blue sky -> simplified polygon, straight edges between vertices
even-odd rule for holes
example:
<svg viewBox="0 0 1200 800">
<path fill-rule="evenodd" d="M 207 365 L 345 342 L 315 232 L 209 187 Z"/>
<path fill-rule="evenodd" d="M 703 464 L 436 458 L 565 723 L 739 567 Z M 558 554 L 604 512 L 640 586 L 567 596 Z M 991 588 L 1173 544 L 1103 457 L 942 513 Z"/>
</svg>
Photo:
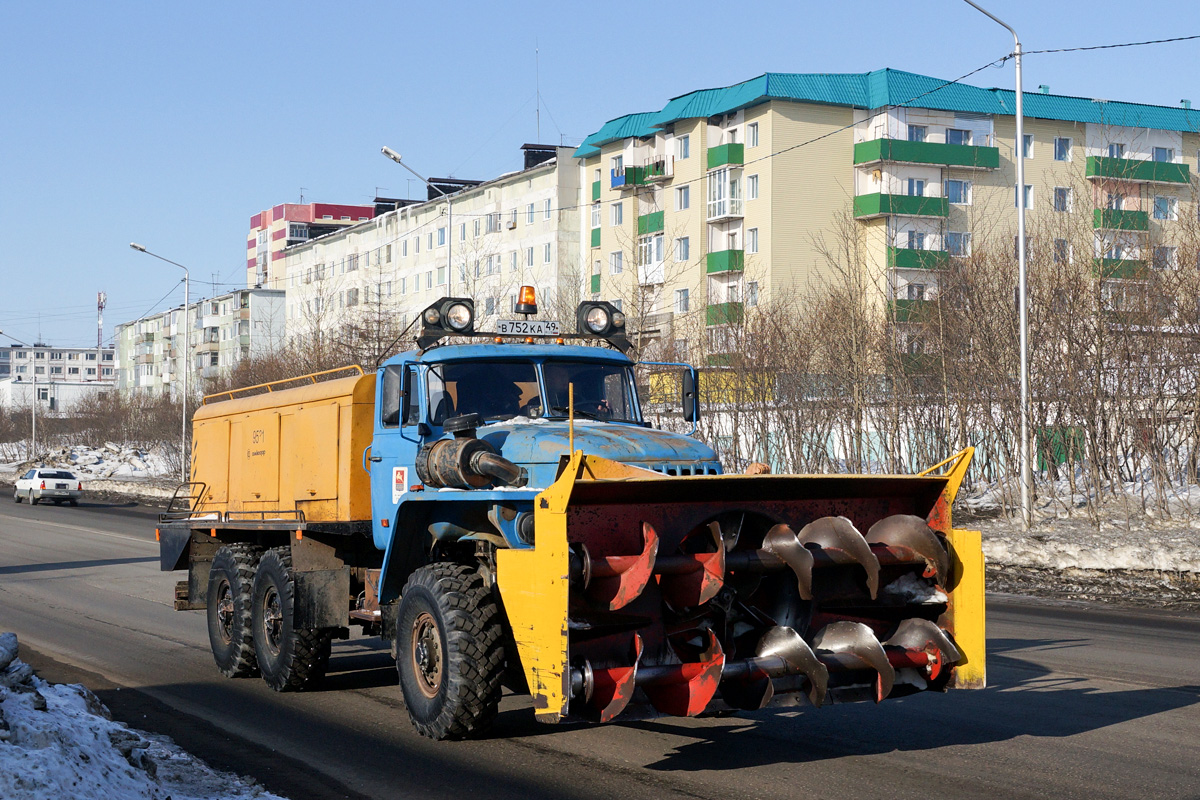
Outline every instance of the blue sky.
<svg viewBox="0 0 1200 800">
<path fill-rule="evenodd" d="M 660 108 L 668 98 L 699 88 L 732 84 L 765 72 L 862 72 L 887 66 L 945 78 L 957 77 L 1012 50 L 1008 33 L 959 0 L 918 2 L 558 3 L 293 3 L 54 2 L 7 4 L 0 47 L 0 218 L 7 224 L 0 252 L 0 330 L 29 342 L 39 334 L 53 345 L 95 342 L 95 292 L 106 290 L 105 338 L 115 324 L 182 300 L 177 269 L 129 249 L 130 240 L 191 267 L 194 297 L 225 290 L 243 278 L 249 216 L 276 203 L 306 201 L 368 203 L 377 191 L 390 197 L 419 194 L 409 175 L 378 152 L 387 143 L 423 174 L 485 179 L 520 166 L 519 145 L 536 140 L 535 47 L 540 51 L 541 141 L 576 143 L 615 115 Z M 1200 41 L 1149 47 L 1028 57 L 1025 86 L 1049 85 L 1057 93 L 1175 105 L 1182 97 L 1200 101 L 1195 77 Z M 1016 27 L 1027 50 L 1155 39 L 1200 33 L 1195 1 L 1158 0 L 1154 3 L 990 0 L 990 10 Z M 972 77 L 977 86 L 1012 86 L 1012 62 Z"/>
</svg>

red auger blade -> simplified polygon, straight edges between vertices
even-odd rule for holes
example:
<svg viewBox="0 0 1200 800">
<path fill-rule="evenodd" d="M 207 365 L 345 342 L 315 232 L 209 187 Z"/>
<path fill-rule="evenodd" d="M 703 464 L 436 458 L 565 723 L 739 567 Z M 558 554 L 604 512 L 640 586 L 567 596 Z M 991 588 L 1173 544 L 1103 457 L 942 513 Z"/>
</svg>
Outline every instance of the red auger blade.
<svg viewBox="0 0 1200 800">
<path fill-rule="evenodd" d="M 855 622 L 840 621 L 828 625 L 815 636 L 813 648 L 818 656 L 830 671 L 861 669 L 871 669 L 877 673 L 875 685 L 875 701 L 880 702 L 890 694 L 895 680 L 895 673 L 881 644 L 867 625 Z"/>
<path fill-rule="evenodd" d="M 585 569 L 584 580 L 584 594 L 591 604 L 610 610 L 618 610 L 637 599 L 643 592 L 653 573 L 658 550 L 659 540 L 657 533 L 649 523 L 643 523 L 642 527 L 644 544 L 642 552 L 638 555 L 608 556 L 590 561 Z"/>
<path fill-rule="evenodd" d="M 880 564 L 866 540 L 849 519 L 840 517 L 823 517 L 808 524 L 799 532 L 798 539 L 805 545 L 815 545 L 826 556 L 836 563 L 856 563 L 862 566 L 866 574 L 866 583 L 871 599 L 876 599 Z"/>
<path fill-rule="evenodd" d="M 882 644 L 888 650 L 899 649 L 911 654 L 926 654 L 928 658 L 925 666 L 927 677 L 931 680 L 938 678 L 942 669 L 956 664 L 963 657 L 946 632 L 930 621 L 917 618 L 910 618 L 902 621 L 892 636 Z"/>
<path fill-rule="evenodd" d="M 719 526 L 715 521 L 707 527 L 714 544 L 714 552 L 682 553 L 658 559 L 654 571 L 658 575 L 659 587 L 665 601 L 674 609 L 690 608 L 704 604 L 718 593 L 724 585 L 725 565 L 725 549 Z"/>
<path fill-rule="evenodd" d="M 892 515 L 881 520 L 872 525 L 865 538 L 869 544 L 883 544 L 892 547 L 903 547 L 911 550 L 926 561 L 926 568 L 923 577 L 934 578 L 937 585 L 946 586 L 949 578 L 949 556 L 945 548 L 923 518 L 912 515 Z"/>
<path fill-rule="evenodd" d="M 633 696 L 638 666 L 643 650 L 643 643 L 640 635 L 634 633 L 630 657 L 632 665 L 603 668 L 591 667 L 590 674 L 591 678 L 590 691 L 586 699 L 590 717 L 599 722 L 608 722 L 623 712 Z"/>
<path fill-rule="evenodd" d="M 725 661 L 724 652 L 718 640 L 711 630 L 705 629 L 702 633 L 707 639 L 707 645 L 697 661 L 641 668 L 638 678 L 638 688 L 642 689 L 655 709 L 664 714 L 675 716 L 695 716 L 706 708 L 716 693 Z"/>
</svg>

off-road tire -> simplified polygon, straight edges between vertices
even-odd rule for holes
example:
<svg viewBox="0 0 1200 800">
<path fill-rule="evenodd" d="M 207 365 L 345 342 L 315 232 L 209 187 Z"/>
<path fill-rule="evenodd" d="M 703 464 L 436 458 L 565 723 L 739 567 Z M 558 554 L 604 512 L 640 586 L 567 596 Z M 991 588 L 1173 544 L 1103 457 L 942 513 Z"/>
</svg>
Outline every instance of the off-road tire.
<svg viewBox="0 0 1200 800">
<path fill-rule="evenodd" d="M 461 739 L 482 733 L 495 717 L 499 703 L 505 660 L 500 609 L 478 572 L 471 567 L 447 562 L 430 564 L 412 573 L 402 593 L 396 632 L 398 674 L 410 720 L 419 733 L 433 739 Z M 435 643 L 438 649 L 436 675 L 431 679 L 430 649 Z M 426 639 L 423 662 L 419 642 L 423 630 Z"/>
<path fill-rule="evenodd" d="M 258 672 L 251 627 L 251 595 L 255 572 L 262 550 L 250 544 L 230 544 L 218 549 L 211 564 L 206 595 L 207 615 L 210 645 L 218 670 L 226 676 L 233 678 L 254 676 Z"/>
<path fill-rule="evenodd" d="M 316 687 L 324 677 L 330 655 L 332 631 L 328 629 L 295 629 L 293 615 L 295 586 L 291 563 L 290 548 L 285 546 L 267 550 L 260 560 L 254 581 L 252 609 L 254 647 L 260 673 L 267 685 L 276 691 L 305 691 Z"/>
</svg>

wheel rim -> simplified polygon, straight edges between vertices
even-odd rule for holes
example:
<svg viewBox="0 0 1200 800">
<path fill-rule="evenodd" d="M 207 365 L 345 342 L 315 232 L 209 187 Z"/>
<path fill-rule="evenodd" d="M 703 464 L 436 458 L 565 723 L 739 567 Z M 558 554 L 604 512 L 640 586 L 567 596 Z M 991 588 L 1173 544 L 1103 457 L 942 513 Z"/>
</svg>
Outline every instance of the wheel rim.
<svg viewBox="0 0 1200 800">
<path fill-rule="evenodd" d="M 411 644 L 412 662 L 418 686 L 425 696 L 432 699 L 438 694 L 442 680 L 443 662 L 439 631 L 436 622 L 428 612 L 422 612 L 414 622 L 411 631 Z"/>
<path fill-rule="evenodd" d="M 232 589 L 228 580 L 222 580 L 218 588 L 217 617 L 220 633 L 223 643 L 228 644 L 232 641 L 234 614 L 234 606 Z"/>
<path fill-rule="evenodd" d="M 282 611 L 279 593 L 273 585 L 267 589 L 263 604 L 263 629 L 265 642 L 272 655 L 278 655 L 281 647 L 282 633 Z"/>
</svg>

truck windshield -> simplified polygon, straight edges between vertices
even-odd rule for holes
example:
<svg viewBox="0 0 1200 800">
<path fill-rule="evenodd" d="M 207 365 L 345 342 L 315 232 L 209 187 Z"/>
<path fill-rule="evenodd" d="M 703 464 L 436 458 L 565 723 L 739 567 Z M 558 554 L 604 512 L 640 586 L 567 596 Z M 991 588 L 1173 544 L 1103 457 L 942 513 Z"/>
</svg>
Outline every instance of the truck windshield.
<svg viewBox="0 0 1200 800">
<path fill-rule="evenodd" d="M 538 383 L 534 364 L 530 362 L 476 362 L 447 363 L 431 367 L 428 374 L 428 391 L 431 423 L 441 426 L 447 418 L 472 413 L 479 414 L 485 422 L 505 420 L 522 415 L 524 409 L 538 397 Z"/>
<path fill-rule="evenodd" d="M 577 416 L 594 419 L 628 422 L 638 422 L 635 405 L 632 394 L 630 370 L 623 365 L 587 362 L 547 361 L 542 368 L 545 396 L 540 408 L 531 410 L 530 416 L 544 416 L 550 418 L 564 418 L 568 416 L 569 386 L 574 384 L 574 411 Z"/>
</svg>

